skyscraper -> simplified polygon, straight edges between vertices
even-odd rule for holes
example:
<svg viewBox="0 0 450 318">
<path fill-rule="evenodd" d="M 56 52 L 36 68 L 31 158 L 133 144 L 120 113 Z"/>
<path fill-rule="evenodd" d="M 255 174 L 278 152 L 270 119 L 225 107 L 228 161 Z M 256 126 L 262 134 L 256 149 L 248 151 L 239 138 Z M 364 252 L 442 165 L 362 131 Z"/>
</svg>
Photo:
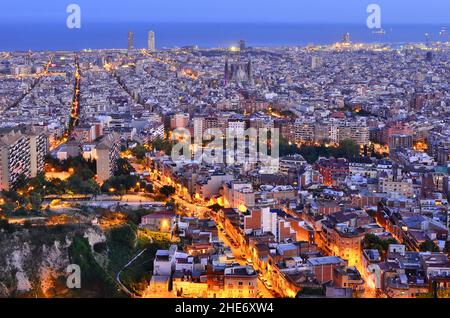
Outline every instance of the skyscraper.
<svg viewBox="0 0 450 318">
<path fill-rule="evenodd" d="M 148 51 L 153 52 L 155 52 L 155 33 L 152 31 L 151 30 L 148 34 Z"/>
<path fill-rule="evenodd" d="M 245 40 L 240 40 L 239 43 L 240 50 L 241 52 L 246 50 L 246 44 Z"/>
<path fill-rule="evenodd" d="M 225 84 L 228 84 L 229 78 L 229 65 L 228 58 L 226 58 L 225 63 L 225 67 L 224 76 Z"/>
<path fill-rule="evenodd" d="M 343 43 L 349 43 L 351 42 L 350 37 L 350 32 L 349 34 L 348 32 L 344 34 L 343 39 Z"/>
<path fill-rule="evenodd" d="M 134 33 L 131 31 L 129 31 L 128 34 L 128 50 L 132 50 L 134 47 Z"/>
<path fill-rule="evenodd" d="M 429 33 L 425 33 L 425 41 L 426 41 L 425 43 L 426 47 L 430 47 L 431 46 L 431 42 L 430 35 Z"/>
</svg>

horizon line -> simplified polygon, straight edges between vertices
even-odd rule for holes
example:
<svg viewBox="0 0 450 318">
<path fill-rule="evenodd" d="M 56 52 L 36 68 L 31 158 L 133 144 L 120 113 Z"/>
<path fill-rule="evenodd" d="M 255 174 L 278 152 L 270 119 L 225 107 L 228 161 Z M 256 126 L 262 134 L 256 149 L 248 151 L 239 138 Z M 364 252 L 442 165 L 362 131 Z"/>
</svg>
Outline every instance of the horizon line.
<svg viewBox="0 0 450 318">
<path fill-rule="evenodd" d="M 288 25 L 292 24 L 297 25 L 301 24 L 306 25 L 366 25 L 365 23 L 357 22 L 327 21 L 145 21 L 141 20 L 131 21 L 95 20 L 97 21 L 89 20 L 84 20 L 83 23 L 92 24 L 137 24 L 135 23 L 144 24 L 250 24 L 263 24 L 267 25 L 274 24 L 283 24 Z M 0 25 L 5 24 L 11 25 L 12 24 L 20 24 L 24 25 L 35 24 L 56 24 L 65 23 L 65 21 L 44 21 L 40 20 L 30 21 L 11 21 L 0 19 Z M 410 25 L 408 26 L 417 25 L 440 26 L 445 26 L 450 25 L 449 22 L 398 22 L 384 22 L 383 25 Z"/>
</svg>

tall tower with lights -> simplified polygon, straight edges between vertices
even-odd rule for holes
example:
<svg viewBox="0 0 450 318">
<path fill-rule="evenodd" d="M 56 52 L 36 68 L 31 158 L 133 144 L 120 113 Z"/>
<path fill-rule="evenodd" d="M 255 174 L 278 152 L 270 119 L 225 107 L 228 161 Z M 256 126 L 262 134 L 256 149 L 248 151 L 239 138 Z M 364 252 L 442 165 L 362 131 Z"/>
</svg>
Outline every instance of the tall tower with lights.
<svg viewBox="0 0 450 318">
<path fill-rule="evenodd" d="M 246 41 L 244 40 L 240 40 L 239 43 L 239 47 L 241 52 L 244 52 L 246 49 Z"/>
<path fill-rule="evenodd" d="M 128 34 L 128 50 L 133 50 L 134 46 L 134 33 L 131 31 L 129 31 Z"/>
<path fill-rule="evenodd" d="M 155 44 L 155 35 L 154 31 L 150 31 L 148 34 L 148 51 L 153 52 L 155 52 L 156 49 Z"/>
<path fill-rule="evenodd" d="M 352 43 L 351 42 L 350 33 L 346 32 L 348 33 L 345 33 L 343 36 L 343 43 L 348 44 Z"/>
</svg>

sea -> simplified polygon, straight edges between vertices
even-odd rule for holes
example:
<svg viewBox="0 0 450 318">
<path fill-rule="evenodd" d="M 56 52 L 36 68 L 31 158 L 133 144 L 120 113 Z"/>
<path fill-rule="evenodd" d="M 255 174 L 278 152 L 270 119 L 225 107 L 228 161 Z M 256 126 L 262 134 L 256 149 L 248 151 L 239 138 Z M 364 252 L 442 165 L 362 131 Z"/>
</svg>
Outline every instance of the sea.
<svg viewBox="0 0 450 318">
<path fill-rule="evenodd" d="M 384 34 L 376 34 L 364 24 L 295 24 L 273 23 L 83 23 L 80 29 L 68 29 L 64 22 L 60 24 L 52 23 L 26 24 L 0 22 L 0 51 L 53 51 L 57 50 L 76 51 L 87 49 L 123 49 L 127 48 L 129 30 L 134 33 L 134 48 L 146 48 L 148 32 L 154 30 L 156 37 L 156 45 L 158 49 L 182 47 L 195 45 L 201 48 L 223 48 L 238 45 L 239 40 L 245 40 L 247 46 L 260 47 L 301 46 L 312 44 L 318 45 L 335 43 L 342 40 L 344 33 L 350 33 L 352 42 L 365 43 L 389 43 L 394 44 L 426 42 L 426 33 L 431 41 L 443 40 L 450 41 L 448 33 L 439 35 L 445 26 L 441 25 L 383 25 Z"/>
</svg>

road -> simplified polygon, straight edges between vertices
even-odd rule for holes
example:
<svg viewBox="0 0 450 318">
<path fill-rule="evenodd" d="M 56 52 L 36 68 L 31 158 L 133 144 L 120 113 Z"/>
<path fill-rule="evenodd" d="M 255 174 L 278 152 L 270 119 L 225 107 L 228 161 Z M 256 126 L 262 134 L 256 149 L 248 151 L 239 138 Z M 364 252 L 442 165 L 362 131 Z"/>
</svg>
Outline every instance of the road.
<svg viewBox="0 0 450 318">
<path fill-rule="evenodd" d="M 42 217 L 26 217 L 22 218 L 8 218 L 8 223 L 13 224 L 22 224 L 26 222 L 27 221 L 33 222 L 34 221 L 44 221 L 48 218 Z"/>
<path fill-rule="evenodd" d="M 243 252 L 240 246 L 236 248 L 231 240 L 227 238 L 228 237 L 219 230 L 218 232 L 219 234 L 219 239 L 227 245 L 231 250 L 235 258 L 237 263 L 238 263 L 242 266 L 248 266 L 246 258 L 247 259 L 251 259 L 250 255 L 245 254 L 244 251 Z M 274 296 L 271 291 L 267 289 L 267 288 L 262 281 L 261 277 L 258 276 L 258 289 L 260 292 L 262 296 L 262 298 L 274 298 Z M 245 259 L 241 256 L 245 255 Z M 216 224 L 218 224 L 217 222 L 216 220 Z"/>
<path fill-rule="evenodd" d="M 251 255 L 245 255 L 245 258 L 241 257 L 245 252 L 239 246 L 236 248 L 233 243 L 219 229 L 223 227 L 218 217 L 209 208 L 204 205 L 192 203 L 182 198 L 178 195 L 171 196 L 183 209 L 187 210 L 187 214 L 195 217 L 204 218 L 212 218 L 215 222 L 218 227 L 219 238 L 224 244 L 230 248 L 238 264 L 245 266 L 248 266 L 246 259 L 251 259 Z M 260 277 L 258 277 L 258 288 L 263 298 L 274 298 L 274 296 L 270 290 L 265 286 Z M 155 189 L 161 188 L 164 184 L 157 180 L 154 180 L 153 182 Z"/>
<path fill-rule="evenodd" d="M 165 206 L 165 202 L 154 201 L 154 200 L 142 194 L 128 194 L 121 197 L 117 196 L 102 195 L 98 196 L 93 199 L 89 198 L 89 199 L 76 200 L 68 198 L 66 199 L 62 198 L 57 200 L 60 201 L 52 204 L 52 209 L 56 209 L 67 208 L 67 205 L 75 204 L 84 205 L 94 206 L 99 207 L 108 207 L 119 204 L 121 205 L 138 206 L 142 205 L 161 206 Z M 48 201 L 47 204 L 51 204 Z"/>
<path fill-rule="evenodd" d="M 129 296 L 133 298 L 141 298 L 132 292 L 121 282 L 120 277 L 121 273 L 126 269 L 148 249 L 144 249 L 138 254 L 134 257 L 117 273 L 116 277 L 116 281 L 118 284 L 121 290 Z"/>
</svg>

